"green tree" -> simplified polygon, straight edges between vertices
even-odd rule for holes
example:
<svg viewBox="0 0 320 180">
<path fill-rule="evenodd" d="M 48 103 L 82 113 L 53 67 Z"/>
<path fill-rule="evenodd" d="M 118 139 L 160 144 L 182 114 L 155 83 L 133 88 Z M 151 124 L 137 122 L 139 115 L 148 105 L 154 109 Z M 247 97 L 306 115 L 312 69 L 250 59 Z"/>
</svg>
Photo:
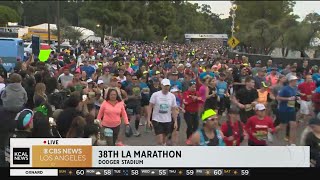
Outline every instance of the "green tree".
<svg viewBox="0 0 320 180">
<path fill-rule="evenodd" d="M 167 28 L 168 27 L 175 22 L 176 11 L 175 10 L 170 1 L 154 1 L 154 2 L 150 2 L 149 9 L 150 15 L 150 19 L 149 19 L 152 23 L 158 25 L 156 26 L 155 27 L 155 32 L 156 30 L 158 36 L 163 37 L 168 35 Z"/>
<path fill-rule="evenodd" d="M 282 56 L 285 57 L 287 57 L 288 56 L 289 48 L 288 48 L 292 42 L 291 41 L 289 38 L 289 34 L 297 28 L 298 24 L 299 24 L 297 20 L 295 20 L 299 17 L 296 15 L 292 15 L 282 19 L 278 26 L 280 30 L 280 36 L 277 43 L 278 46 L 281 47 Z"/>
<path fill-rule="evenodd" d="M 107 28 L 110 27 L 116 28 L 122 24 L 122 23 L 127 24 L 131 21 L 127 19 L 128 17 L 129 16 L 125 16 L 125 12 L 123 12 L 124 6 L 124 2 L 120 1 L 92 1 L 88 2 L 85 2 L 85 4 L 80 10 L 80 14 L 79 12 L 80 17 L 84 18 L 85 17 L 89 17 L 95 21 L 99 23 L 101 29 L 102 35 L 102 40 L 104 43 L 104 36 L 106 33 Z"/>
<path fill-rule="evenodd" d="M 182 42 L 184 38 L 184 33 L 219 33 L 230 32 L 226 27 L 229 26 L 230 21 L 221 20 L 218 15 L 212 13 L 209 5 L 206 5 L 201 7 L 197 4 L 193 4 L 185 1 L 133 1 L 126 2 L 116 1 L 108 1 L 104 2 L 92 1 L 81 3 L 79 14 L 80 18 L 80 24 L 85 27 L 93 30 L 96 32 L 101 32 L 101 36 L 108 35 L 112 27 L 113 34 L 109 34 L 129 40 L 163 41 L 163 37 L 168 36 L 168 41 Z M 94 23 L 83 23 L 82 18 L 89 19 L 88 16 Z M 100 24 L 99 30 L 96 30 L 96 24 Z"/>
<path fill-rule="evenodd" d="M 309 13 L 305 18 L 298 26 L 293 29 L 292 27 L 288 33 L 288 38 L 291 43 L 288 44 L 290 49 L 300 51 L 302 56 L 306 56 L 305 50 L 310 47 L 311 40 L 317 36 L 319 31 L 320 31 L 320 15 L 316 13 Z"/>
<path fill-rule="evenodd" d="M 251 46 L 256 48 L 257 52 L 267 54 L 274 48 L 277 43 L 275 42 L 270 42 L 265 36 L 271 35 L 270 39 L 274 41 L 278 41 L 278 38 L 285 32 L 281 32 L 281 28 L 278 26 L 284 21 L 282 20 L 289 17 L 287 16 L 291 16 L 295 2 L 287 0 L 285 1 L 275 1 L 271 3 L 266 1 L 235 1 L 238 7 L 236 13 L 235 26 L 241 26 L 240 30 L 235 33 L 235 35 L 242 43 L 245 48 Z M 262 28 L 267 28 L 265 30 Z"/>
<path fill-rule="evenodd" d="M 71 44 L 75 44 L 77 40 L 81 40 L 80 39 L 83 35 L 83 30 L 80 30 L 82 29 L 70 25 L 68 21 L 64 18 L 60 20 L 60 33 L 61 39 L 67 39 L 69 40 Z M 52 30 L 52 34 L 58 36 L 58 31 L 56 30 Z"/>
<path fill-rule="evenodd" d="M 1 26 L 5 26 L 8 22 L 18 22 L 20 21 L 20 17 L 17 12 L 13 9 L 9 7 L 5 6 L 0 6 L 0 24 Z"/>
</svg>

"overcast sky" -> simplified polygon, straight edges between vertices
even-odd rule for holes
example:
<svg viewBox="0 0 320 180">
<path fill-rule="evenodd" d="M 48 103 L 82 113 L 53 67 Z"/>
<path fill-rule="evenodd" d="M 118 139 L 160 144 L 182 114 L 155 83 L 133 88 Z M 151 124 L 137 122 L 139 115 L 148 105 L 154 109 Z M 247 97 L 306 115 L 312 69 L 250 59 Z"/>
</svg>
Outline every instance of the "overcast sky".
<svg viewBox="0 0 320 180">
<path fill-rule="evenodd" d="M 306 15 L 312 12 L 316 12 L 320 14 L 320 1 L 296 1 L 296 3 L 294 7 L 294 14 L 296 14 L 301 18 L 299 19 L 301 22 Z M 224 14 L 219 17 L 223 18 L 227 18 L 229 15 L 229 10 L 231 6 L 231 5 L 230 1 L 188 1 L 192 3 L 197 3 L 201 6 L 203 4 L 207 4 L 211 6 L 211 9 L 213 13 L 220 14 Z M 269 2 L 272 3 L 272 1 Z"/>
</svg>

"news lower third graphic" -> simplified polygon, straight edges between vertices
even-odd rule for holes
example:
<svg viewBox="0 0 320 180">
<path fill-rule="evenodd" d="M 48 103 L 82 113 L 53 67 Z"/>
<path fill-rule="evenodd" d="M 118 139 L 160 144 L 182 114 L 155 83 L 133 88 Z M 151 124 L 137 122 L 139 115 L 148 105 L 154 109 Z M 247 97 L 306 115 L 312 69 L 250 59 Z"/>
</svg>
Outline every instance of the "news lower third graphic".
<svg viewBox="0 0 320 180">
<path fill-rule="evenodd" d="M 257 147 L 244 146 L 234 147 L 212 147 L 190 146 L 119 146 L 92 146 L 89 138 L 64 139 L 20 138 L 14 138 L 10 140 L 10 172 L 12 176 L 18 175 L 25 176 L 55 176 L 59 175 L 70 176 L 131 176 L 135 175 L 144 176 L 188 176 L 192 175 L 203 176 L 209 176 L 246 175 L 246 171 L 236 168 L 240 167 L 245 168 L 264 167 L 268 168 L 273 167 L 310 167 L 310 147 L 306 146 L 279 146 Z M 212 156 L 209 154 L 219 154 L 219 156 Z M 218 167 L 218 169 L 210 169 Z"/>
<path fill-rule="evenodd" d="M 30 164 L 30 148 L 13 148 L 13 164 Z"/>
<path fill-rule="evenodd" d="M 143 168 L 139 169 L 133 169 L 126 168 L 122 169 L 10 169 L 11 176 L 250 176 L 250 169 L 183 169 L 179 168 L 175 169 L 147 169 Z"/>
</svg>

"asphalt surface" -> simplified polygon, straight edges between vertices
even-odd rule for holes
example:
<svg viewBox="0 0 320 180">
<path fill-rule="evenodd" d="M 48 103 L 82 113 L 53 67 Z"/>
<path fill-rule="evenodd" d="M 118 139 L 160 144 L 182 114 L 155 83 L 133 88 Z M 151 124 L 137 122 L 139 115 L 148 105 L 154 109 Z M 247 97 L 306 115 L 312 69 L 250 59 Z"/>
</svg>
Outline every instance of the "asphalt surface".
<svg viewBox="0 0 320 180">
<path fill-rule="evenodd" d="M 139 131 L 141 135 L 138 137 L 133 136 L 128 138 L 129 137 L 125 137 L 124 132 L 124 126 L 122 126 L 121 129 L 120 135 L 119 135 L 125 145 L 132 146 L 157 146 L 155 136 L 153 131 L 151 132 L 146 132 L 145 127 L 146 126 L 141 126 L 139 127 Z M 181 116 L 181 124 L 179 134 L 179 140 L 178 145 L 181 146 L 185 146 L 186 136 L 186 124 L 183 118 L 183 116 Z M 283 146 L 287 145 L 287 143 L 284 139 L 284 137 L 280 138 L 281 137 L 277 137 L 282 133 L 278 133 L 273 136 L 273 142 L 268 144 L 270 146 Z M 299 145 L 301 134 L 304 129 L 307 126 L 302 123 L 298 124 L 297 134 L 297 138 L 296 145 Z M 226 118 L 224 115 L 219 122 L 222 123 Z M 246 146 L 248 142 L 244 141 L 241 145 Z M 134 127 L 134 122 L 131 122 L 131 126 Z M 142 123 L 144 123 L 145 122 L 143 116 L 142 119 Z"/>
</svg>

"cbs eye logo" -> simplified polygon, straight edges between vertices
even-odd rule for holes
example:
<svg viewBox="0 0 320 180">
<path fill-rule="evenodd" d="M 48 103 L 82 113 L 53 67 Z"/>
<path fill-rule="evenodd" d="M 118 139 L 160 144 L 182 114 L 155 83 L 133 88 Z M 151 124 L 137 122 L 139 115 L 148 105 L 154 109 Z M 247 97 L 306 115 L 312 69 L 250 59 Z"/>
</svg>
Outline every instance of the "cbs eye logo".
<svg viewBox="0 0 320 180">
<path fill-rule="evenodd" d="M 30 149 L 28 148 L 13 148 L 13 164 L 30 164 Z"/>
</svg>

